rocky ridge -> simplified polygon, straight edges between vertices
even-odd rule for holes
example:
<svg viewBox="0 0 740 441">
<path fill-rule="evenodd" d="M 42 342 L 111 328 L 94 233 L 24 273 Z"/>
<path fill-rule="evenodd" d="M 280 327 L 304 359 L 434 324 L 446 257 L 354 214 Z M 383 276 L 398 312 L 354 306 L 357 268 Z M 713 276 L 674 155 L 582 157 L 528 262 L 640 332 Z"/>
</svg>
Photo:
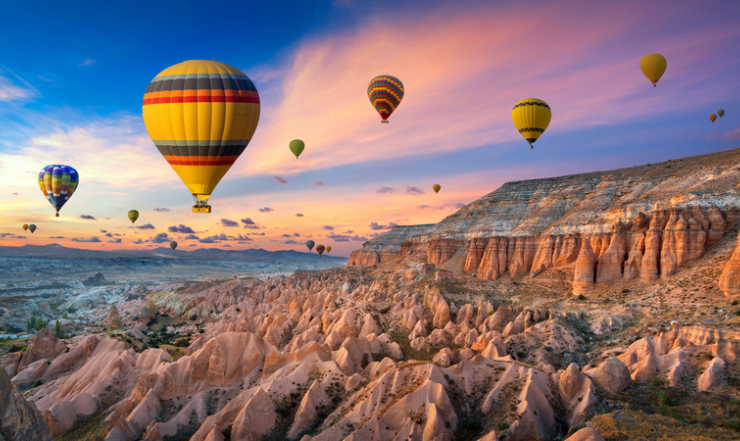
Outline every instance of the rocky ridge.
<svg viewBox="0 0 740 441">
<path fill-rule="evenodd" d="M 432 264 L 442 269 L 490 280 L 506 275 L 513 278 L 534 277 L 550 269 L 571 270 L 574 293 L 587 293 L 595 287 L 636 279 L 646 283 L 668 277 L 705 254 L 707 249 L 740 226 L 740 148 L 722 152 L 626 169 L 508 183 L 434 225 L 400 226 L 366 244 L 350 256 L 349 266 L 371 266 L 389 262 L 393 265 L 417 262 Z M 739 263 L 737 255 L 722 282 L 726 293 L 739 292 Z"/>
</svg>

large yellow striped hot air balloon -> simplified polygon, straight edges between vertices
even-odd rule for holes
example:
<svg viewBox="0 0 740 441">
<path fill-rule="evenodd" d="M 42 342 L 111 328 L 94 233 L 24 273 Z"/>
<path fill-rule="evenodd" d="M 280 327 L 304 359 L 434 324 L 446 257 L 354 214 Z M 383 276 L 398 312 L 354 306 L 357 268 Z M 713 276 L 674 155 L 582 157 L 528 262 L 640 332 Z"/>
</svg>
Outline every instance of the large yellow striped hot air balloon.
<svg viewBox="0 0 740 441">
<path fill-rule="evenodd" d="M 551 117 L 551 109 L 544 101 L 533 98 L 520 100 L 514 107 L 512 113 L 512 118 L 515 126 L 519 132 L 529 143 L 531 148 L 533 148 L 532 144 L 542 135 L 550 123 Z"/>
<path fill-rule="evenodd" d="M 653 83 L 654 87 L 664 73 L 667 67 L 667 60 L 662 55 L 655 53 L 644 55 L 640 62 L 640 67 L 645 76 Z"/>
<path fill-rule="evenodd" d="M 193 212 L 210 213 L 212 208 L 206 203 L 219 182 L 246 148 L 254 133 L 259 120 L 260 108 L 259 95 L 252 81 L 241 71 L 231 66 L 211 60 L 192 60 L 177 64 L 160 72 L 147 87 L 143 102 L 143 118 L 150 137 L 164 157 L 183 181 L 196 200 Z"/>
</svg>

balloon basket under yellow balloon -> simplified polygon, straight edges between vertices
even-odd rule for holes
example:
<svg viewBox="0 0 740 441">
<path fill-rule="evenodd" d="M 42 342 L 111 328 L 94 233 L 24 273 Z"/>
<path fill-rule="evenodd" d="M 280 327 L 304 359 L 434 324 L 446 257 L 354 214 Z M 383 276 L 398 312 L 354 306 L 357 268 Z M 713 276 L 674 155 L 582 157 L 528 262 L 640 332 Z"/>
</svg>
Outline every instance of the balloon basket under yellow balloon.
<svg viewBox="0 0 740 441">
<path fill-rule="evenodd" d="M 211 206 L 209 205 L 194 205 L 192 209 L 193 213 L 211 213 Z"/>
</svg>

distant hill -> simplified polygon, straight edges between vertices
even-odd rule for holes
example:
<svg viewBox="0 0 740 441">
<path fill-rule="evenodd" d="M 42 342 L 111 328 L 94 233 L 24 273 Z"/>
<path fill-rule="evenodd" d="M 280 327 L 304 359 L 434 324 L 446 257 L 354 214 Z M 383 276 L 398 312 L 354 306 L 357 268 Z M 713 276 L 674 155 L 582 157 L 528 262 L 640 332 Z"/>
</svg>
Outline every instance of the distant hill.
<svg viewBox="0 0 740 441">
<path fill-rule="evenodd" d="M 37 258 L 100 259 L 129 258 L 169 260 L 236 261 L 274 263 L 330 263 L 340 266 L 347 262 L 347 258 L 327 255 L 320 256 L 315 253 L 307 253 L 290 250 L 280 251 L 269 251 L 262 249 L 232 250 L 212 249 L 199 249 L 194 251 L 174 250 L 163 247 L 147 250 L 91 250 L 67 247 L 56 244 L 46 245 L 25 245 L 17 247 L 0 246 L 0 257 L 33 257 Z"/>
</svg>

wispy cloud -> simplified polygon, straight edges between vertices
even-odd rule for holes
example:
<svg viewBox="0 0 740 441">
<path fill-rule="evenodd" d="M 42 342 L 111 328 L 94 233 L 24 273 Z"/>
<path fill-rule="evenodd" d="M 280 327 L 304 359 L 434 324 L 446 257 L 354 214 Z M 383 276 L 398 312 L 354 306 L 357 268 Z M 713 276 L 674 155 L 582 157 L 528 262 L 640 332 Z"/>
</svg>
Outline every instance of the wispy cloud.
<svg viewBox="0 0 740 441">
<path fill-rule="evenodd" d="M 728 131 L 723 134 L 717 132 L 713 132 L 709 133 L 705 139 L 708 141 L 719 140 L 740 140 L 740 127 L 731 131 Z"/>
<path fill-rule="evenodd" d="M 81 219 L 90 220 L 96 220 L 96 218 L 90 215 L 86 215 L 84 214 L 79 216 Z"/>
<path fill-rule="evenodd" d="M 394 193 L 396 190 L 394 188 L 390 187 L 380 187 L 377 191 L 377 193 L 381 194 Z"/>
<path fill-rule="evenodd" d="M 195 232 L 191 227 L 181 224 L 177 225 L 168 227 L 168 232 L 175 233 L 190 234 L 194 234 Z"/>
<path fill-rule="evenodd" d="M 90 66 L 96 62 L 96 61 L 90 58 L 88 58 L 78 64 L 79 67 L 86 67 Z"/>
<path fill-rule="evenodd" d="M 244 228 L 251 229 L 260 229 L 261 227 L 260 225 L 255 222 L 250 218 L 245 218 L 240 220 L 244 226 Z"/>
<path fill-rule="evenodd" d="M 77 242 L 96 243 L 100 243 L 101 241 L 97 236 L 93 236 L 89 238 L 80 238 L 76 237 L 71 239 L 72 242 Z"/>
<path fill-rule="evenodd" d="M 294 216 L 297 217 L 303 217 L 305 216 L 301 213 L 298 213 Z"/>
<path fill-rule="evenodd" d="M 263 207 L 265 208 L 260 208 L 259 211 L 265 213 L 271 212 L 275 211 L 275 210 L 269 207 Z"/>
<path fill-rule="evenodd" d="M 316 180 L 313 184 L 313 185 L 318 187 L 319 186 L 323 186 L 325 185 L 322 181 L 318 180 Z"/>
<path fill-rule="evenodd" d="M 170 212 L 170 210 L 169 208 L 161 207 L 160 207 L 153 208 L 153 211 L 158 212 Z"/>
<path fill-rule="evenodd" d="M 285 179 L 279 176 L 274 176 L 274 179 L 278 182 L 282 184 L 288 184 L 288 181 Z"/>
<path fill-rule="evenodd" d="M 324 230 L 334 230 L 334 227 L 333 226 L 325 225 L 323 227 Z"/>
<path fill-rule="evenodd" d="M 406 190 L 405 192 L 406 194 L 415 195 L 419 195 L 426 194 L 424 190 L 418 187 L 414 186 L 406 186 Z"/>
<path fill-rule="evenodd" d="M 220 220 L 222 226 L 227 227 L 238 227 L 239 223 L 235 221 L 228 219 L 224 218 Z"/>
<path fill-rule="evenodd" d="M 378 222 L 372 222 L 370 225 L 371 230 L 380 230 L 391 229 L 398 225 L 397 224 L 392 222 L 386 225 L 382 225 L 377 223 Z"/>
<path fill-rule="evenodd" d="M 0 101 L 11 102 L 9 101 L 24 100 L 39 97 L 40 95 L 39 91 L 36 89 L 29 83 L 12 71 L 6 68 L 7 69 L 0 69 Z M 22 86 L 17 84 L 2 73 L 6 71 L 19 82 L 22 83 Z"/>
<path fill-rule="evenodd" d="M 140 229 L 144 230 L 149 229 L 155 229 L 155 227 L 150 223 L 148 223 L 143 225 L 137 226 L 135 226 L 136 229 Z"/>
<path fill-rule="evenodd" d="M 163 232 L 158 234 L 150 239 L 148 240 L 155 244 L 159 244 L 166 243 L 171 241 L 171 239 L 168 235 L 168 234 Z"/>
<path fill-rule="evenodd" d="M 331 233 L 327 235 L 327 238 L 331 239 L 337 242 L 359 241 L 363 241 L 363 242 L 368 240 L 367 237 L 363 236 L 353 235 L 355 236 L 345 235 L 339 235 L 332 233 Z"/>
</svg>

